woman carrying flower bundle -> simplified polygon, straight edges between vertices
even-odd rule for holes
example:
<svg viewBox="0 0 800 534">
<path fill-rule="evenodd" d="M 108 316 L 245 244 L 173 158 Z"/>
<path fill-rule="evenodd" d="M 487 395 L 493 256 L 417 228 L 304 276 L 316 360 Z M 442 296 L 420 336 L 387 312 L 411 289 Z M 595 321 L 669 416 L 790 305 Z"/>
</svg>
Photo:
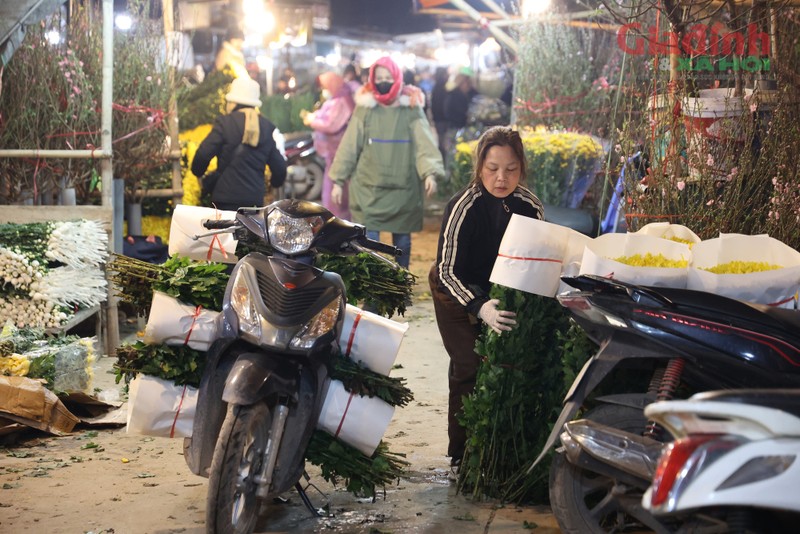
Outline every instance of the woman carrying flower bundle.
<svg viewBox="0 0 800 534">
<path fill-rule="evenodd" d="M 463 397 L 470 394 L 474 388 L 480 356 L 473 350 L 483 322 L 498 334 L 511 330 L 516 323 L 515 313 L 498 309 L 498 300 L 489 298 L 490 283 L 489 279 L 505 231 L 513 213 L 543 220 L 543 205 L 532 192 L 519 184 L 525 175 L 526 163 L 522 141 L 518 133 L 509 127 L 497 126 L 486 131 L 479 139 L 473 159 L 473 175 L 470 183 L 449 200 L 443 218 L 436 261 L 428 274 L 439 330 L 450 359 L 449 373 L 448 453 L 454 473 L 460 464 L 464 451 L 467 435 L 458 420 L 463 404 Z"/>
</svg>

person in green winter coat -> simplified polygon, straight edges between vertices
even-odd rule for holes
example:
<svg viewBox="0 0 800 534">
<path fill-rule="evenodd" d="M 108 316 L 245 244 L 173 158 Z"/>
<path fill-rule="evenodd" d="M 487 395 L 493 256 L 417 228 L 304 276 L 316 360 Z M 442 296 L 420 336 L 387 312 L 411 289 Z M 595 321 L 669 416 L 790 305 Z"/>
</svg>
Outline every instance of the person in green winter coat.
<svg viewBox="0 0 800 534">
<path fill-rule="evenodd" d="M 394 245 L 403 251 L 397 262 L 407 269 L 409 265 L 411 242 L 410 233 L 423 230 L 423 194 L 432 195 L 436 190 L 436 180 L 444 177 L 443 162 L 424 111 L 424 94 L 416 87 L 403 84 L 401 70 L 390 57 L 382 57 L 371 66 L 368 83 L 359 90 L 355 97 L 356 107 L 338 149 L 329 173 L 334 184 L 331 199 L 335 204 L 341 202 L 343 185 L 349 182 L 349 201 L 353 221 L 365 225 L 370 239 L 378 239 L 380 231 L 392 232 Z"/>
</svg>

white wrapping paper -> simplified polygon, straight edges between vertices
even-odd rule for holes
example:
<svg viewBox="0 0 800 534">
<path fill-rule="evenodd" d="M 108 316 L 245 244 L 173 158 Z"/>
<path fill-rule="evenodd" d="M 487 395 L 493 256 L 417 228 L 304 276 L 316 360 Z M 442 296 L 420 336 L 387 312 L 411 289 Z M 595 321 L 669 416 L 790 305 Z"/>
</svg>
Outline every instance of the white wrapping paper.
<svg viewBox="0 0 800 534">
<path fill-rule="evenodd" d="M 177 438 L 191 436 L 197 400 L 197 389 L 190 386 L 177 386 L 173 382 L 147 375 L 139 374 L 130 382 L 126 431 L 130 433 L 151 436 Z"/>
<path fill-rule="evenodd" d="M 634 234 L 641 235 L 648 235 L 665 239 L 679 239 L 690 242 L 694 244 L 701 242 L 700 237 L 687 227 L 679 224 L 672 224 L 668 222 L 657 222 L 648 224 L 644 226 Z"/>
<path fill-rule="evenodd" d="M 143 341 L 148 344 L 187 345 L 196 350 L 207 351 L 212 343 L 217 339 L 217 324 L 216 319 L 220 312 L 208 310 L 195 306 L 184 304 L 175 298 L 161 292 L 154 291 L 149 317 L 145 328 Z"/>
<path fill-rule="evenodd" d="M 348 304 L 342 330 L 339 339 L 340 348 L 345 355 L 376 373 L 388 376 L 397 357 L 402 340 L 409 327 L 408 323 L 400 323 Z"/>
<path fill-rule="evenodd" d="M 235 211 L 218 210 L 211 208 L 178 204 L 173 211 L 170 228 L 169 249 L 170 256 L 179 255 L 200 261 L 210 261 L 228 263 L 236 263 L 237 259 L 235 253 L 237 242 L 230 233 L 218 234 L 194 240 L 193 236 L 205 234 L 210 231 L 201 225 L 204 220 L 232 220 L 237 215 Z"/>
<path fill-rule="evenodd" d="M 554 297 L 559 287 L 563 261 L 571 230 L 566 227 L 531 218 L 513 214 L 503 237 L 490 278 L 490 282 L 523 291 L 549 297 Z"/>
<path fill-rule="evenodd" d="M 789 308 L 796 308 L 797 294 L 800 289 L 800 252 L 773 238 L 764 235 L 750 236 L 738 234 L 727 234 L 718 238 L 706 240 L 693 247 L 693 257 L 688 274 L 687 287 L 746 301 Z M 732 261 L 763 262 L 782 266 L 782 269 L 742 274 L 716 274 L 702 269 L 727 263 Z"/>
<path fill-rule="evenodd" d="M 570 229 L 569 239 L 568 240 L 563 262 L 561 276 L 568 276 L 572 277 L 577 276 L 580 272 L 581 263 L 585 249 L 588 244 L 593 239 L 588 236 L 579 232 Z M 559 283 L 558 294 L 575 290 L 576 289 L 563 282 Z"/>
<path fill-rule="evenodd" d="M 612 258 L 639 254 L 643 256 L 649 253 L 654 255 L 661 254 L 666 258 L 672 260 L 686 260 L 691 262 L 691 251 L 686 244 L 651 236 L 632 233 L 624 234 L 615 233 L 599 236 L 586 245 L 580 269 L 580 274 L 592 274 L 640 285 L 682 288 L 686 287 L 688 268 L 672 268 L 632 266 L 616 261 Z"/>
<path fill-rule="evenodd" d="M 364 397 L 346 391 L 341 381 L 333 380 L 328 383 L 327 392 L 323 405 L 317 427 L 361 451 L 366 456 L 371 457 L 381 440 L 391 420 L 395 408 L 377 397 Z"/>
</svg>

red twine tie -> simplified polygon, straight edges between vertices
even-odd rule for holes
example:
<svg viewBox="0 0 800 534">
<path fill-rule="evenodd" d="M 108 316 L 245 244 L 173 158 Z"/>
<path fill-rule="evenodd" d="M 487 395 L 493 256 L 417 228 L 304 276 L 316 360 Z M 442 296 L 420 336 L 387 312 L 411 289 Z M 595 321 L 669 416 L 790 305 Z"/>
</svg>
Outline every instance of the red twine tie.
<svg viewBox="0 0 800 534">
<path fill-rule="evenodd" d="M 215 242 L 219 248 L 219 249 L 222 254 L 223 258 L 227 259 L 228 255 L 223 246 L 219 238 L 219 234 L 215 234 L 212 239 L 207 253 L 207 261 L 211 261 L 212 256 Z M 221 214 L 219 211 L 215 211 L 215 220 L 221 220 Z"/>
<path fill-rule="evenodd" d="M 512 256 L 500 253 L 498 253 L 498 257 L 501 257 L 511 259 L 527 261 L 538 261 L 547 262 L 562 263 L 562 261 L 557 259 L 542 258 L 532 257 L 528 257 Z"/>
<path fill-rule="evenodd" d="M 345 419 L 353 398 L 356 392 L 352 392 L 349 396 L 346 406 L 339 424 L 336 431 L 334 435 L 335 438 L 338 438 L 339 435 L 344 423 Z"/>
<path fill-rule="evenodd" d="M 172 424 L 169 437 L 174 438 L 175 429 L 179 415 L 181 410 L 187 387 L 185 384 L 183 388 L 180 401 L 174 419 L 173 424 Z"/>
<path fill-rule="evenodd" d="M 198 317 L 200 316 L 203 307 L 199 305 L 195 307 L 195 311 L 192 317 L 192 322 L 189 329 L 184 342 L 184 345 L 188 345 L 189 340 L 192 333 Z"/>
<path fill-rule="evenodd" d="M 357 327 L 363 314 L 363 310 L 359 310 L 353 322 L 347 346 L 345 353 L 345 356 L 350 356 L 351 350 L 354 340 Z"/>
</svg>

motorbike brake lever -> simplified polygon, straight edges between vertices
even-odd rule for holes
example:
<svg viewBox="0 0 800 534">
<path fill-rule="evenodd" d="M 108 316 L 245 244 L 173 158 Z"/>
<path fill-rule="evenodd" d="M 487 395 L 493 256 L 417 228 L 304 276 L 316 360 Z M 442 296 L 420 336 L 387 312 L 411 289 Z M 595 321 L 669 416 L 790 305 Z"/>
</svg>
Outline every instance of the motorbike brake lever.
<svg viewBox="0 0 800 534">
<path fill-rule="evenodd" d="M 198 234 L 191 236 L 192 240 L 195 241 L 201 238 L 227 233 L 233 233 L 242 226 L 232 226 L 224 229 L 213 230 L 208 232 L 204 234 Z"/>
</svg>

